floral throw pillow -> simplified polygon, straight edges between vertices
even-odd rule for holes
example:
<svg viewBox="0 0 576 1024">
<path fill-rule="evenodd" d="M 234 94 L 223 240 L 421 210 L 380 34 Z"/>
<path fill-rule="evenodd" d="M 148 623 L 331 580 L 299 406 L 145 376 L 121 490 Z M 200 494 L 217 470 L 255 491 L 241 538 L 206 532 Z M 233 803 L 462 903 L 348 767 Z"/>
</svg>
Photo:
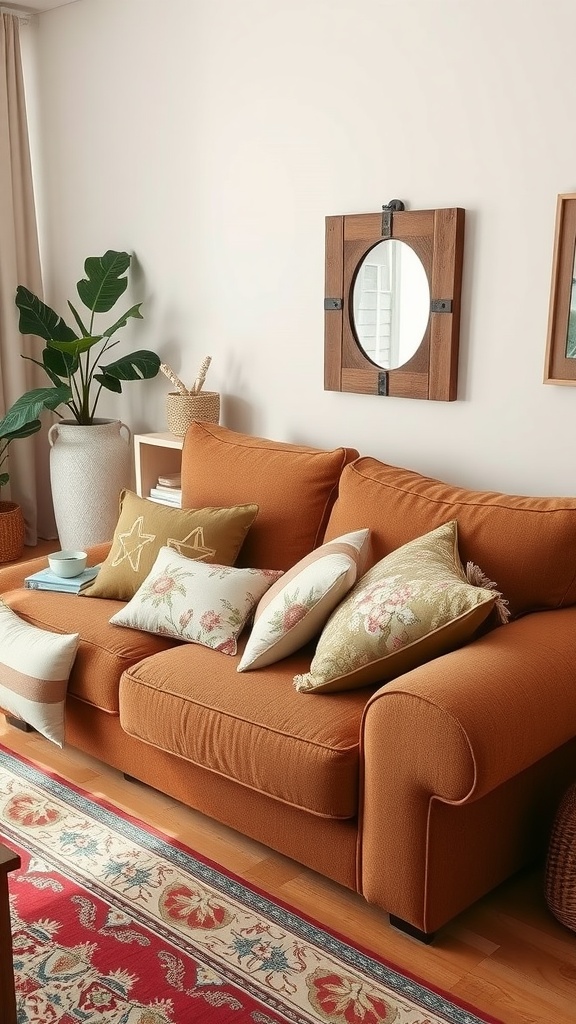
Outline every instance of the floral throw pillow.
<svg viewBox="0 0 576 1024">
<path fill-rule="evenodd" d="M 179 554 L 169 547 L 162 547 L 150 573 L 129 602 L 109 620 L 113 624 L 138 629 L 209 647 L 229 655 L 236 654 L 237 638 L 257 603 L 268 587 L 282 575 L 280 571 L 238 568 L 198 562 Z"/>
<path fill-rule="evenodd" d="M 364 569 L 369 549 L 369 529 L 362 529 L 339 537 L 316 549 L 301 560 L 279 580 L 270 587 L 257 606 L 253 628 L 238 668 L 239 672 L 261 668 L 283 659 L 301 647 L 320 631 L 333 610 L 351 588 Z"/>
<path fill-rule="evenodd" d="M 320 637 L 309 672 L 295 677 L 296 690 L 308 692 L 348 690 L 387 681 L 470 640 L 494 607 L 499 606 L 501 621 L 507 621 L 506 602 L 474 565 L 474 579 L 483 581 L 481 587 L 470 582 L 460 562 L 457 544 L 457 522 L 452 521 L 394 551 L 375 565 L 365 574 L 331 615 Z"/>
</svg>

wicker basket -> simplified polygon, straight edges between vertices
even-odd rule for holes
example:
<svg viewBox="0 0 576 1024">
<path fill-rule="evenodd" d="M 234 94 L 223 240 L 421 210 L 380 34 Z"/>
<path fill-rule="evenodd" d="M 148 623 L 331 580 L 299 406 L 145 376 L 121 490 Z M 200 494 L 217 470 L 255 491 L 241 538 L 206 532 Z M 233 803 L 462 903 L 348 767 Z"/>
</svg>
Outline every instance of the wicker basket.
<svg viewBox="0 0 576 1024">
<path fill-rule="evenodd" d="M 576 931 L 576 783 L 565 794 L 560 804 L 553 826 L 548 852 L 545 875 L 545 898 L 551 912 L 561 923 L 572 930 Z"/>
<path fill-rule="evenodd" d="M 174 391 L 168 394 L 166 404 L 166 414 L 168 429 L 175 435 L 184 436 L 191 423 L 196 420 L 218 423 L 220 411 L 220 393 L 203 391 L 193 395 L 183 395 Z"/>
<path fill-rule="evenodd" d="M 0 563 L 8 562 L 15 560 L 21 556 L 24 548 L 25 530 L 24 518 L 21 507 L 13 501 L 0 501 Z"/>
</svg>

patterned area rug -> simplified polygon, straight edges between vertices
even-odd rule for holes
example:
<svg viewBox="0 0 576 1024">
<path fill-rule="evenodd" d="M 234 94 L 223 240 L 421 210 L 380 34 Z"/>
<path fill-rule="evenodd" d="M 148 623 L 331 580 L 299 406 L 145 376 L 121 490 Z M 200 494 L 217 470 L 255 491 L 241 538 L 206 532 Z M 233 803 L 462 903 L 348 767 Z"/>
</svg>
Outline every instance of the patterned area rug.
<svg viewBox="0 0 576 1024">
<path fill-rule="evenodd" d="M 185 1024 L 196 1021 L 218 1024 L 477 1024 L 494 1021 L 436 991 L 255 890 L 213 864 L 116 809 L 0 748 L 0 838 L 22 856 L 22 869 L 9 875 L 19 1024 Z"/>
</svg>

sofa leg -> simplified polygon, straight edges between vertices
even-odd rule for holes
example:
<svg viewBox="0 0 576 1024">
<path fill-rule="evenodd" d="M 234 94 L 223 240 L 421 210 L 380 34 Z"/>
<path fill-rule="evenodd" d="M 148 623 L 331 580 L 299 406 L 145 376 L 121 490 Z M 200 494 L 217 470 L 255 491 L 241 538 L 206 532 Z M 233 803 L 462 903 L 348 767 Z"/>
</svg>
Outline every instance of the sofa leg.
<svg viewBox="0 0 576 1024">
<path fill-rule="evenodd" d="M 122 773 L 125 780 L 131 783 L 138 784 L 142 784 L 137 778 L 128 774 L 124 772 L 125 773 Z"/>
<path fill-rule="evenodd" d="M 430 944 L 435 938 L 436 932 L 426 932 L 421 930 L 400 918 L 390 914 L 389 917 L 390 924 L 395 928 L 425 944 Z"/>
<path fill-rule="evenodd" d="M 21 719 L 7 714 L 5 714 L 5 719 L 8 724 L 13 727 L 22 731 L 26 732 L 30 732 L 34 731 L 32 727 Z"/>
</svg>

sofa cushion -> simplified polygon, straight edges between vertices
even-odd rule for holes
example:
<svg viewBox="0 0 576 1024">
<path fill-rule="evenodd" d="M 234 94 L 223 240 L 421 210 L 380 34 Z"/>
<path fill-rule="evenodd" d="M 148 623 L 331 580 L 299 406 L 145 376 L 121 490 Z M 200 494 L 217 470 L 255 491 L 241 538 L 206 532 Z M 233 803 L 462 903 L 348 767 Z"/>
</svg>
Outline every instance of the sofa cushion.
<svg viewBox="0 0 576 1024">
<path fill-rule="evenodd" d="M 309 672 L 294 677 L 296 688 L 306 692 L 324 692 L 345 690 L 387 681 L 461 645 L 472 638 L 492 610 L 499 596 L 495 590 L 473 585 L 468 581 L 458 555 L 456 522 L 452 521 L 408 543 L 387 556 L 370 569 L 333 613 L 320 636 Z"/>
<path fill-rule="evenodd" d="M 229 565 L 233 564 L 258 510 L 256 505 L 250 504 L 232 507 L 182 509 L 165 506 L 143 498 L 126 489 L 120 495 L 120 513 L 110 550 L 94 583 L 85 589 L 82 596 L 129 601 L 148 575 L 162 546 L 168 546 L 193 560 Z"/>
<path fill-rule="evenodd" d="M 368 530 L 360 530 L 340 537 L 314 550 L 272 585 L 260 600 L 255 613 L 254 624 L 238 667 L 239 672 L 258 669 L 280 660 L 297 650 L 319 633 L 332 611 L 351 588 L 362 573 L 367 561 L 370 541 Z"/>
<path fill-rule="evenodd" d="M 65 731 L 65 706 L 68 678 L 77 650 L 79 637 L 78 633 L 65 634 L 41 629 L 26 622 L 0 600 L 0 706 L 35 729 L 58 746 L 63 747 Z"/>
<path fill-rule="evenodd" d="M 513 617 L 532 611 L 556 608 L 576 603 L 576 566 L 567 553 L 576 550 L 576 498 L 519 496 L 496 492 L 477 491 L 451 485 L 409 470 L 387 465 L 371 457 L 363 457 L 346 467 L 342 474 L 338 496 L 327 527 L 326 540 L 351 530 L 368 526 L 371 530 L 374 562 L 409 541 L 450 520 L 457 519 L 460 555 L 463 563 L 476 562 L 491 580 L 495 581 L 507 600 Z"/>
<path fill-rule="evenodd" d="M 338 481 L 344 465 L 357 456 L 357 452 L 343 448 L 328 451 L 255 437 L 207 422 L 194 422 L 187 431 L 182 453 L 182 504 L 187 507 L 255 502 L 260 508 L 236 564 L 243 566 L 287 570 L 322 541 L 331 506 L 336 496 Z"/>
<path fill-rule="evenodd" d="M 134 665 L 123 674 L 120 685 L 120 724 L 128 734 L 285 803 L 328 818 L 350 818 L 357 814 L 359 782 L 359 743 L 362 712 L 372 689 L 319 697 L 299 695 L 292 686 L 292 676 L 310 664 L 311 650 L 307 648 L 285 661 L 244 677 L 235 671 L 246 639 L 241 637 L 238 656 L 228 657 L 203 647 L 183 645 Z"/>
<path fill-rule="evenodd" d="M 24 620 L 42 629 L 80 634 L 80 639 L 75 660 L 69 678 L 68 693 L 111 713 L 118 714 L 119 708 L 118 698 L 119 680 L 124 670 L 147 656 L 175 646 L 175 640 L 130 630 L 120 630 L 109 624 L 110 617 L 121 607 L 120 602 L 109 600 L 86 600 L 76 595 L 24 589 L 6 592 L 1 599 Z"/>
<path fill-rule="evenodd" d="M 238 637 L 261 596 L 280 575 L 280 571 L 203 564 L 186 557 L 167 547 L 162 547 L 151 571 L 130 602 L 111 617 L 111 624 L 142 630 L 205 646 L 229 655 L 236 654 Z"/>
</svg>

